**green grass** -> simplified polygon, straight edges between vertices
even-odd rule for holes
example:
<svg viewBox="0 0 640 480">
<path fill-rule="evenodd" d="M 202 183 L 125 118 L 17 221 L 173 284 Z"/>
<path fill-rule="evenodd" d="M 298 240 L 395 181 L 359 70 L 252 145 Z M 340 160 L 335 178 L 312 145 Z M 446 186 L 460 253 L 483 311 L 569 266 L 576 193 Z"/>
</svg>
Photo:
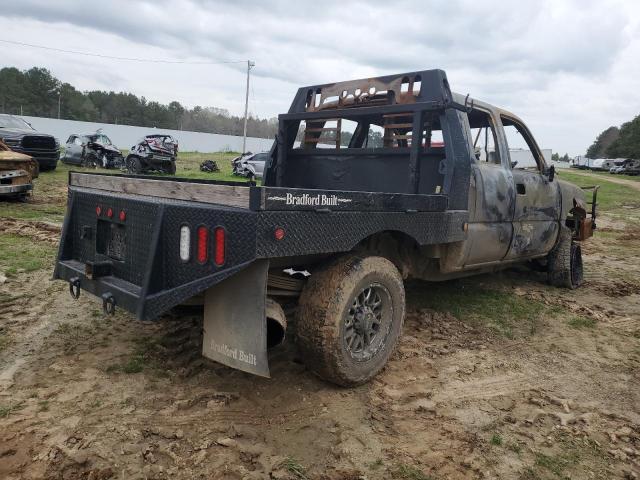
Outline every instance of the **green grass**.
<svg viewBox="0 0 640 480">
<path fill-rule="evenodd" d="M 53 262 L 55 258 L 56 252 L 56 248 L 45 243 L 32 240 L 28 238 L 11 234 L 0 234 L 0 263 L 0 272 L 4 272 L 9 277 L 14 276 L 20 272 L 29 272 L 45 268 L 51 268 Z"/>
<path fill-rule="evenodd" d="M 121 372 L 127 374 L 134 374 L 142 372 L 147 367 L 158 370 L 160 367 L 157 357 L 155 354 L 158 341 L 150 337 L 142 337 L 133 340 L 134 346 L 133 352 L 125 362 L 120 364 L 114 364 L 107 366 L 106 371 L 109 373 Z"/>
<path fill-rule="evenodd" d="M 605 180 L 612 178 L 617 178 L 639 182 L 640 182 L 640 175 L 636 176 L 627 175 L 623 174 L 611 174 L 607 172 L 603 171 L 584 171 L 602 178 Z M 573 170 L 570 172 L 573 173 Z"/>
<path fill-rule="evenodd" d="M 636 208 L 640 208 L 640 191 L 630 186 L 622 185 L 608 181 L 606 178 L 598 179 L 589 178 L 585 176 L 563 170 L 558 172 L 559 178 L 570 182 L 580 186 L 591 186 L 595 184 L 600 185 L 597 198 L 598 208 L 602 211 L 612 211 L 622 209 L 623 206 Z M 590 191 L 586 191 L 587 200 L 590 201 L 591 197 Z"/>
<path fill-rule="evenodd" d="M 23 408 L 23 404 L 20 402 L 21 403 L 17 403 L 9 405 L 4 405 L 0 406 L 0 419 L 8 417 L 11 413 L 20 409 Z"/>
<path fill-rule="evenodd" d="M 490 328 L 495 332 L 508 338 L 531 335 L 536 332 L 542 317 L 549 307 L 540 302 L 506 292 L 468 285 L 463 281 L 448 281 L 450 282 L 432 283 L 413 282 L 408 284 L 407 292 L 408 302 L 420 308 L 428 308 L 441 312 L 450 313 L 460 320 L 473 326 L 482 326 Z"/>
<path fill-rule="evenodd" d="M 302 480 L 306 480 L 309 478 L 306 474 L 306 468 L 295 459 L 289 456 L 282 462 L 282 467 L 290 473 L 297 479 Z"/>
<path fill-rule="evenodd" d="M 597 324 L 596 320 L 592 318 L 588 317 L 575 316 L 571 318 L 568 322 L 569 326 L 575 329 L 588 329 L 595 328 Z"/>
<path fill-rule="evenodd" d="M 396 479 L 409 480 L 432 480 L 432 477 L 425 474 L 418 468 L 410 465 L 404 464 L 398 464 L 391 472 L 392 478 Z"/>
<path fill-rule="evenodd" d="M 67 185 L 69 171 L 80 171 L 117 174 L 121 172 L 114 170 L 108 170 L 100 168 L 92 169 L 87 169 L 74 165 L 67 165 L 59 162 L 56 170 L 48 172 L 41 172 L 38 178 L 34 180 L 34 188 L 32 196 L 25 202 L 15 201 L 0 201 L 0 218 L 15 218 L 25 220 L 35 220 L 62 223 L 66 209 Z M 202 153 L 196 152 L 183 152 L 178 155 L 176 176 L 190 178 L 233 181 L 246 181 L 241 177 L 232 176 L 231 160 L 238 155 L 233 152 Z M 199 164 L 208 159 L 215 160 L 221 172 L 207 173 L 199 171 Z"/>
<path fill-rule="evenodd" d="M 491 445 L 497 446 L 501 446 L 503 444 L 503 440 L 501 435 L 497 433 L 494 433 L 491 438 L 490 441 Z"/>
<path fill-rule="evenodd" d="M 575 452 L 565 453 L 558 455 L 546 455 L 539 452 L 535 454 L 535 465 L 550 472 L 558 478 L 569 478 L 564 474 L 565 470 L 578 464 L 580 457 Z"/>
</svg>

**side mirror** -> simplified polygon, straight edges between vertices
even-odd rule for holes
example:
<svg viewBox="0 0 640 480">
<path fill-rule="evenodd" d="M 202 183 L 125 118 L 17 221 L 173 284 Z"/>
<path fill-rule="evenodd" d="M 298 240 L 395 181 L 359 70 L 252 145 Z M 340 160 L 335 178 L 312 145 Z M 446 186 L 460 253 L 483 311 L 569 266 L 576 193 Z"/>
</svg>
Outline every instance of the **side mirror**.
<svg viewBox="0 0 640 480">
<path fill-rule="evenodd" d="M 518 163 L 518 161 L 512 161 L 511 164 L 511 168 L 514 169 Z"/>
<path fill-rule="evenodd" d="M 548 179 L 551 183 L 554 179 L 555 175 L 555 167 L 556 166 L 552 165 L 547 168 L 545 173 L 548 177 Z"/>
</svg>

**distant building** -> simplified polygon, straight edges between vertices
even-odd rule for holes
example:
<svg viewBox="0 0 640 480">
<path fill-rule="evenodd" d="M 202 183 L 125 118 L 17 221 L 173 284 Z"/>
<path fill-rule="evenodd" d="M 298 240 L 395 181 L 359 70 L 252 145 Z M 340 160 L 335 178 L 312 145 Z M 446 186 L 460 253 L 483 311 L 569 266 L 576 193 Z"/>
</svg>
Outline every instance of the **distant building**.
<svg viewBox="0 0 640 480">
<path fill-rule="evenodd" d="M 536 163 L 533 155 L 530 150 L 517 148 L 519 149 L 509 149 L 511 160 L 513 162 L 517 162 L 516 168 L 521 168 L 536 167 Z M 541 149 L 545 162 L 549 165 L 558 163 L 560 162 L 552 162 L 552 149 Z"/>
</svg>

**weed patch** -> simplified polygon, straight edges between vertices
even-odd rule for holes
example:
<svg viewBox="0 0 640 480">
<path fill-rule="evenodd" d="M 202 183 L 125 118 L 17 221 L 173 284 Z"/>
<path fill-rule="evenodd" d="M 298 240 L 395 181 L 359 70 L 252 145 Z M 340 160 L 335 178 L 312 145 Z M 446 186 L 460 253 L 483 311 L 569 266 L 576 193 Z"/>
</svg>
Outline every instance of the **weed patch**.
<svg viewBox="0 0 640 480">
<path fill-rule="evenodd" d="M 568 321 L 568 325 L 573 328 L 578 329 L 588 329 L 595 328 L 597 324 L 596 320 L 592 318 L 586 317 L 575 316 Z"/>
</svg>

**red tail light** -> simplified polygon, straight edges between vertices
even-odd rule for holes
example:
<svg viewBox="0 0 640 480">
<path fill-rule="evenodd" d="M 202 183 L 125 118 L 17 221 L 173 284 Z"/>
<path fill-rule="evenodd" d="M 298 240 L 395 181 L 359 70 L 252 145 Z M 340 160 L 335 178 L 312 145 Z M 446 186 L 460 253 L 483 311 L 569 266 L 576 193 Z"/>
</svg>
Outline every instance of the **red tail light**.
<svg viewBox="0 0 640 480">
<path fill-rule="evenodd" d="M 112 218 L 113 216 L 113 209 L 110 207 L 109 207 L 106 213 L 108 218 Z"/>
<path fill-rule="evenodd" d="M 121 210 L 119 214 L 119 217 L 120 221 L 124 222 L 126 219 L 126 214 L 125 210 Z"/>
<path fill-rule="evenodd" d="M 200 226 L 197 230 L 197 258 L 198 262 L 202 263 L 206 263 L 208 256 L 208 240 L 209 232 L 206 226 Z"/>
<path fill-rule="evenodd" d="M 102 208 L 99 204 L 97 207 L 96 205 L 96 215 L 99 216 L 102 214 Z"/>
<path fill-rule="evenodd" d="M 222 266 L 225 262 L 225 236 L 226 236 L 224 228 L 220 227 L 217 227 L 214 232 L 215 238 L 215 252 L 214 261 L 217 266 Z"/>
</svg>

